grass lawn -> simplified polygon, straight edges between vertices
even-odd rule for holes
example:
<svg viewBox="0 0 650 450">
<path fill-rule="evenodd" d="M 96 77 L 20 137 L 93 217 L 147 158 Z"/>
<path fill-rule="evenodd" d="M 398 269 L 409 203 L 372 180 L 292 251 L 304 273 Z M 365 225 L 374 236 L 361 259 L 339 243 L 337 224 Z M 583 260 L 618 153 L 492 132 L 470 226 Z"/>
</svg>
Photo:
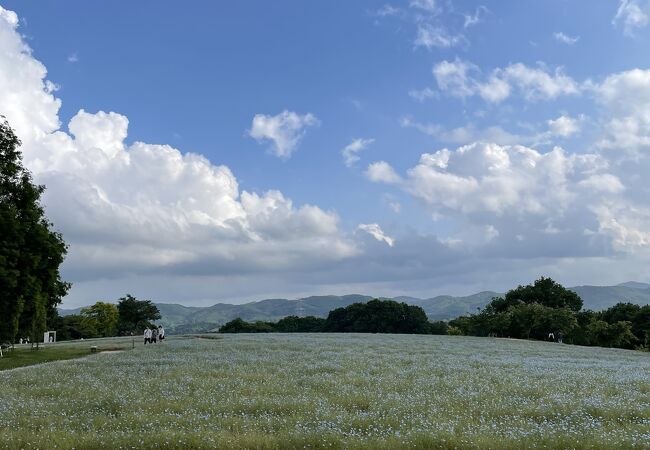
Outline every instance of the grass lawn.
<svg viewBox="0 0 650 450">
<path fill-rule="evenodd" d="M 90 355 L 90 346 L 98 346 L 97 351 L 128 349 L 132 348 L 132 341 L 130 337 L 123 338 L 92 339 L 81 341 L 62 342 L 51 344 L 41 344 L 39 350 L 32 350 L 30 345 L 17 345 L 13 351 L 3 351 L 4 358 L 0 358 L 0 371 L 10 369 L 61 360 L 73 359 Z M 135 339 L 140 343 L 140 338 Z"/>
<path fill-rule="evenodd" d="M 482 448 L 505 449 L 534 448 L 650 448 L 650 354 L 639 352 L 514 340 L 442 336 L 312 334 L 269 334 L 261 335 L 227 335 L 220 339 L 169 339 L 163 344 L 143 347 L 139 342 L 135 350 L 0 372 L 0 422 L 3 426 L 0 448 L 80 448 L 84 449 L 117 448 L 172 449 L 211 448 Z"/>
</svg>

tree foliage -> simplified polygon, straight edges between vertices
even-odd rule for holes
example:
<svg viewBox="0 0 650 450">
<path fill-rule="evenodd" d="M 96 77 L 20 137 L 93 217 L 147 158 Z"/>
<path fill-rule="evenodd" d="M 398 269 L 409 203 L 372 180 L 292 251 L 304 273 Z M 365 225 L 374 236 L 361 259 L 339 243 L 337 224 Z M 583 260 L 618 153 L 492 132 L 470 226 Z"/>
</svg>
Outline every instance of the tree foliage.
<svg viewBox="0 0 650 450">
<path fill-rule="evenodd" d="M 19 147 L 21 143 L 7 122 L 3 120 L 0 124 L 0 318 L 0 341 L 15 341 L 18 336 L 29 336 L 34 340 L 38 339 L 48 327 L 48 318 L 52 320 L 56 314 L 56 307 L 70 288 L 70 284 L 62 281 L 59 270 L 67 250 L 61 234 L 52 230 L 52 224 L 47 220 L 40 200 L 45 187 L 33 184 L 31 174 L 23 166 Z"/>
<path fill-rule="evenodd" d="M 240 318 L 237 318 L 223 325 L 219 330 L 220 333 L 264 333 L 273 332 L 277 331 L 271 323 L 267 322 L 259 321 L 252 323 L 247 322 Z"/>
<path fill-rule="evenodd" d="M 139 334 L 144 328 L 153 326 L 152 322 L 161 318 L 160 312 L 155 304 L 149 300 L 139 300 L 128 293 L 126 296 L 119 299 L 117 306 L 119 316 L 118 329 L 119 333 L 124 335 L 129 334 Z"/>
<path fill-rule="evenodd" d="M 116 336 L 119 319 L 119 311 L 117 306 L 113 304 L 104 302 L 96 302 L 93 306 L 81 309 L 81 316 L 86 323 L 85 326 L 90 329 L 94 329 L 99 337 L 107 337 Z"/>
<path fill-rule="evenodd" d="M 339 308 L 331 311 L 326 319 L 309 316 L 309 317 L 288 316 L 275 323 L 258 321 L 250 323 L 238 318 L 227 323 L 220 328 L 218 332 L 227 333 L 281 332 L 349 332 L 429 334 L 435 332 L 441 334 L 442 325 L 438 323 L 432 328 L 422 308 L 388 300 L 384 301 L 376 299 L 366 303 L 355 303 L 343 308 Z"/>
<path fill-rule="evenodd" d="M 324 330 L 337 332 L 397 333 L 420 334 L 429 334 L 430 327 L 425 311 L 420 307 L 389 300 L 381 300 L 375 299 L 365 303 L 356 303 L 343 308 L 332 310 L 327 317 Z"/>
<path fill-rule="evenodd" d="M 522 302 L 528 304 L 537 304 L 551 308 L 567 308 L 573 311 L 577 311 L 581 310 L 583 303 L 582 299 L 575 292 L 565 288 L 560 284 L 550 278 L 542 277 L 531 285 L 521 286 L 507 292 L 504 298 L 504 304 L 506 308 L 518 302 Z"/>
<path fill-rule="evenodd" d="M 549 278 L 541 278 L 532 285 L 522 286 L 510 291 L 503 297 L 495 298 L 478 314 L 460 317 L 449 322 L 449 328 L 466 335 L 505 337 L 546 340 L 551 332 L 556 338 L 561 333 L 564 337 L 564 342 L 585 345 L 626 348 L 650 347 L 650 305 L 642 306 L 629 303 L 619 303 L 606 310 L 599 312 L 580 310 L 583 301 L 577 295 Z"/>
</svg>

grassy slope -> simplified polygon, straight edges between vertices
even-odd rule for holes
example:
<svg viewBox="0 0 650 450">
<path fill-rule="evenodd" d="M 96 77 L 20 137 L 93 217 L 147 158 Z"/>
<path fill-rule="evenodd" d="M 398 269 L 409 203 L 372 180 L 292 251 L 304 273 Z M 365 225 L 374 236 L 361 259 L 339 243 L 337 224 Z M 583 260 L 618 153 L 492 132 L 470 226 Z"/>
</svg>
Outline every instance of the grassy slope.
<svg viewBox="0 0 650 450">
<path fill-rule="evenodd" d="M 108 338 L 106 339 L 92 339 L 81 341 L 74 341 L 62 342 L 53 344 L 41 345 L 39 350 L 31 350 L 31 345 L 17 345 L 15 350 L 6 352 L 3 350 L 4 357 L 0 359 L 0 371 L 10 369 L 61 360 L 68 360 L 90 355 L 90 346 L 97 346 L 99 352 L 109 350 L 129 349 L 133 346 L 131 338 Z"/>
<path fill-rule="evenodd" d="M 0 372 L 0 423 L 12 425 L 4 428 L 0 448 L 139 448 L 143 449 L 226 448 L 533 448 L 647 448 L 650 444 L 650 359 L 645 353 L 514 340 L 434 336 L 375 335 L 235 335 L 216 340 L 171 340 L 162 345 L 138 347 L 133 351 L 49 365 L 46 370 Z"/>
</svg>

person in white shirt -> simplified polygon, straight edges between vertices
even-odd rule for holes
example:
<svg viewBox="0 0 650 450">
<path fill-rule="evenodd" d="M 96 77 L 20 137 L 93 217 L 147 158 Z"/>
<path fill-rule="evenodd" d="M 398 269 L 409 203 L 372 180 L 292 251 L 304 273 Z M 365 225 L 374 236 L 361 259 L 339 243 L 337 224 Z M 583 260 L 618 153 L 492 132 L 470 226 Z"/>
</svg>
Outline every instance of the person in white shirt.
<svg viewBox="0 0 650 450">
<path fill-rule="evenodd" d="M 151 343 L 152 331 L 147 326 L 144 331 L 144 345 L 148 344 L 146 343 Z"/>
<path fill-rule="evenodd" d="M 165 336 L 165 331 L 161 324 L 158 328 L 158 337 L 160 341 L 163 341 Z"/>
</svg>

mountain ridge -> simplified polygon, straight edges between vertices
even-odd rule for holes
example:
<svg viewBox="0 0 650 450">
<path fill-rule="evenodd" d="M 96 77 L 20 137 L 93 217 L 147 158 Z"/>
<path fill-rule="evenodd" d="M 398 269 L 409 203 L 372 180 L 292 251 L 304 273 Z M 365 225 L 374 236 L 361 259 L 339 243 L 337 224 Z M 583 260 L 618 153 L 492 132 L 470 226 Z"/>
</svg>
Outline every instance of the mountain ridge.
<svg viewBox="0 0 650 450">
<path fill-rule="evenodd" d="M 340 296 L 334 295 L 311 296 L 292 300 L 279 298 L 265 299 L 236 305 L 222 302 L 206 307 L 186 306 L 173 303 L 156 303 L 161 313 L 162 318 L 159 322 L 172 332 L 186 333 L 210 331 L 231 320 L 238 317 L 248 321 L 276 321 L 289 315 L 326 317 L 330 310 L 359 302 L 366 302 L 377 297 L 359 294 L 349 294 Z M 489 303 L 492 298 L 504 294 L 491 291 L 483 291 L 467 296 L 459 296 L 441 295 L 429 298 L 421 298 L 409 296 L 390 297 L 395 300 L 422 307 L 431 321 L 446 320 L 470 313 L 474 313 Z M 650 304 L 650 284 L 631 281 L 613 286 L 596 286 L 586 285 L 569 288 L 579 294 L 584 302 L 584 309 L 600 310 L 605 309 L 621 301 L 643 305 Z M 81 308 L 59 310 L 61 315 L 78 314 Z M 378 297 L 385 299 L 389 297 Z"/>
</svg>

